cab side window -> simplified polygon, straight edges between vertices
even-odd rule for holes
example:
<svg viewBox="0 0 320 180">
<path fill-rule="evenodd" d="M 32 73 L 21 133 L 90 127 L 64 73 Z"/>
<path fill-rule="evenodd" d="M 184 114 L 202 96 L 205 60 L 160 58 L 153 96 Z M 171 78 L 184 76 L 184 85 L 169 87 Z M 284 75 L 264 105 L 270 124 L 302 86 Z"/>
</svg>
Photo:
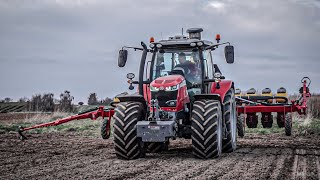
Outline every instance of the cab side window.
<svg viewBox="0 0 320 180">
<path fill-rule="evenodd" d="M 213 67 L 212 58 L 211 51 L 209 50 L 207 50 L 203 52 L 203 56 L 205 60 L 204 66 L 205 70 L 205 76 L 209 79 L 213 79 L 214 72 Z"/>
</svg>

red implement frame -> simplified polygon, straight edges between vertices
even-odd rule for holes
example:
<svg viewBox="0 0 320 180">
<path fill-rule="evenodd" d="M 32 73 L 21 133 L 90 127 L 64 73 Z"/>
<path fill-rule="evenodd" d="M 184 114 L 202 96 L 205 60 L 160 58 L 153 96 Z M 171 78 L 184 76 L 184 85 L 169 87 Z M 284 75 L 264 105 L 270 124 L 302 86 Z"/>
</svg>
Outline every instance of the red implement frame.
<svg viewBox="0 0 320 180">
<path fill-rule="evenodd" d="M 60 119 L 50 122 L 37 125 L 31 127 L 25 128 L 20 127 L 18 131 L 20 138 L 25 139 L 27 138 L 21 133 L 24 131 L 26 131 L 39 128 L 47 127 L 51 126 L 55 126 L 72 121 L 76 120 L 87 119 L 95 120 L 99 117 L 102 117 L 103 120 L 106 117 L 108 117 L 108 122 L 106 130 L 110 133 L 110 127 L 111 117 L 113 116 L 114 112 L 114 110 L 112 109 L 104 109 L 104 106 L 100 106 L 94 111 L 82 113 L 68 117 Z"/>
<path fill-rule="evenodd" d="M 290 112 L 298 112 L 298 114 L 302 115 L 306 115 L 307 105 L 308 98 L 312 97 L 311 96 L 307 86 L 307 82 L 306 78 L 303 78 L 302 81 L 303 85 L 302 90 L 301 97 L 300 99 L 295 101 L 293 100 L 292 99 L 291 104 L 279 105 L 274 105 L 270 106 L 257 103 L 254 105 L 246 105 L 242 106 L 242 105 L 237 106 L 237 110 L 238 114 L 242 114 L 263 112 L 265 113 L 270 112 L 281 112 L 285 113 Z"/>
</svg>

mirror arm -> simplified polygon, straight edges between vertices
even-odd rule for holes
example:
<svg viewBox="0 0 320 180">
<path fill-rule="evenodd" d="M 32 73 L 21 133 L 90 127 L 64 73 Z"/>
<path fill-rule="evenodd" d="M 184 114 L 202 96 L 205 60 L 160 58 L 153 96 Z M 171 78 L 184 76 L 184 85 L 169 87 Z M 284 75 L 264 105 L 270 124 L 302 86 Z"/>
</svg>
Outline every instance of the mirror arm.
<svg viewBox="0 0 320 180">
<path fill-rule="evenodd" d="M 221 45 L 227 44 L 230 45 L 230 42 L 226 42 L 222 43 L 216 44 L 206 47 L 205 50 L 212 49 L 213 49 Z"/>
<path fill-rule="evenodd" d="M 127 49 L 134 49 L 135 51 L 138 50 L 143 51 L 144 49 L 145 48 L 134 47 L 128 46 L 124 46 L 123 45 L 122 50 Z M 149 49 L 147 49 L 147 52 L 153 52 L 153 50 Z"/>
<path fill-rule="evenodd" d="M 123 45 L 122 50 L 127 49 L 134 49 L 136 52 L 136 50 L 140 50 L 143 51 L 143 48 L 134 47 L 128 46 L 124 46 Z"/>
</svg>

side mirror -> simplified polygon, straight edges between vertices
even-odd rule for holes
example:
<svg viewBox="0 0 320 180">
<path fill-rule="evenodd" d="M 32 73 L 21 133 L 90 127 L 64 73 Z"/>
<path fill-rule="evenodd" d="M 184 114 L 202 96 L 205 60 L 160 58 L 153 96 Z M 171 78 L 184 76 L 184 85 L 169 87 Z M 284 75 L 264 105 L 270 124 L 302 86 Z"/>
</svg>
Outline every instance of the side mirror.
<svg viewBox="0 0 320 180">
<path fill-rule="evenodd" d="M 118 63 L 119 68 L 120 67 L 124 67 L 126 63 L 127 59 L 128 51 L 126 50 L 120 50 L 119 52 Z"/>
<path fill-rule="evenodd" d="M 230 64 L 234 63 L 234 47 L 230 45 L 226 46 L 225 47 L 225 58 L 227 63 Z"/>
</svg>

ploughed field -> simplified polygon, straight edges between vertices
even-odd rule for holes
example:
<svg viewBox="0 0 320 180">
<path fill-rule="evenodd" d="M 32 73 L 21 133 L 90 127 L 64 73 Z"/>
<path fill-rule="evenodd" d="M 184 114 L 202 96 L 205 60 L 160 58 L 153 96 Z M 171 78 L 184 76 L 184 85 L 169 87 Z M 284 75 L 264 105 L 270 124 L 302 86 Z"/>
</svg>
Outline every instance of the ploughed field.
<svg viewBox="0 0 320 180">
<path fill-rule="evenodd" d="M 0 134 L 0 179 L 119 179 L 320 179 L 320 139 L 318 135 L 306 137 L 301 137 L 297 136 L 287 137 L 282 134 L 272 134 L 266 135 L 250 134 L 246 134 L 245 138 L 238 139 L 238 149 L 233 153 L 223 154 L 220 158 L 207 160 L 195 159 L 192 154 L 191 141 L 182 139 L 171 142 L 168 151 L 157 154 L 147 154 L 146 158 L 128 161 L 117 159 L 114 150 L 112 139 L 106 140 L 94 137 L 88 137 L 70 132 L 52 132 L 41 134 L 28 134 L 28 140 L 24 141 L 20 141 L 15 134 L 11 133 Z"/>
</svg>

